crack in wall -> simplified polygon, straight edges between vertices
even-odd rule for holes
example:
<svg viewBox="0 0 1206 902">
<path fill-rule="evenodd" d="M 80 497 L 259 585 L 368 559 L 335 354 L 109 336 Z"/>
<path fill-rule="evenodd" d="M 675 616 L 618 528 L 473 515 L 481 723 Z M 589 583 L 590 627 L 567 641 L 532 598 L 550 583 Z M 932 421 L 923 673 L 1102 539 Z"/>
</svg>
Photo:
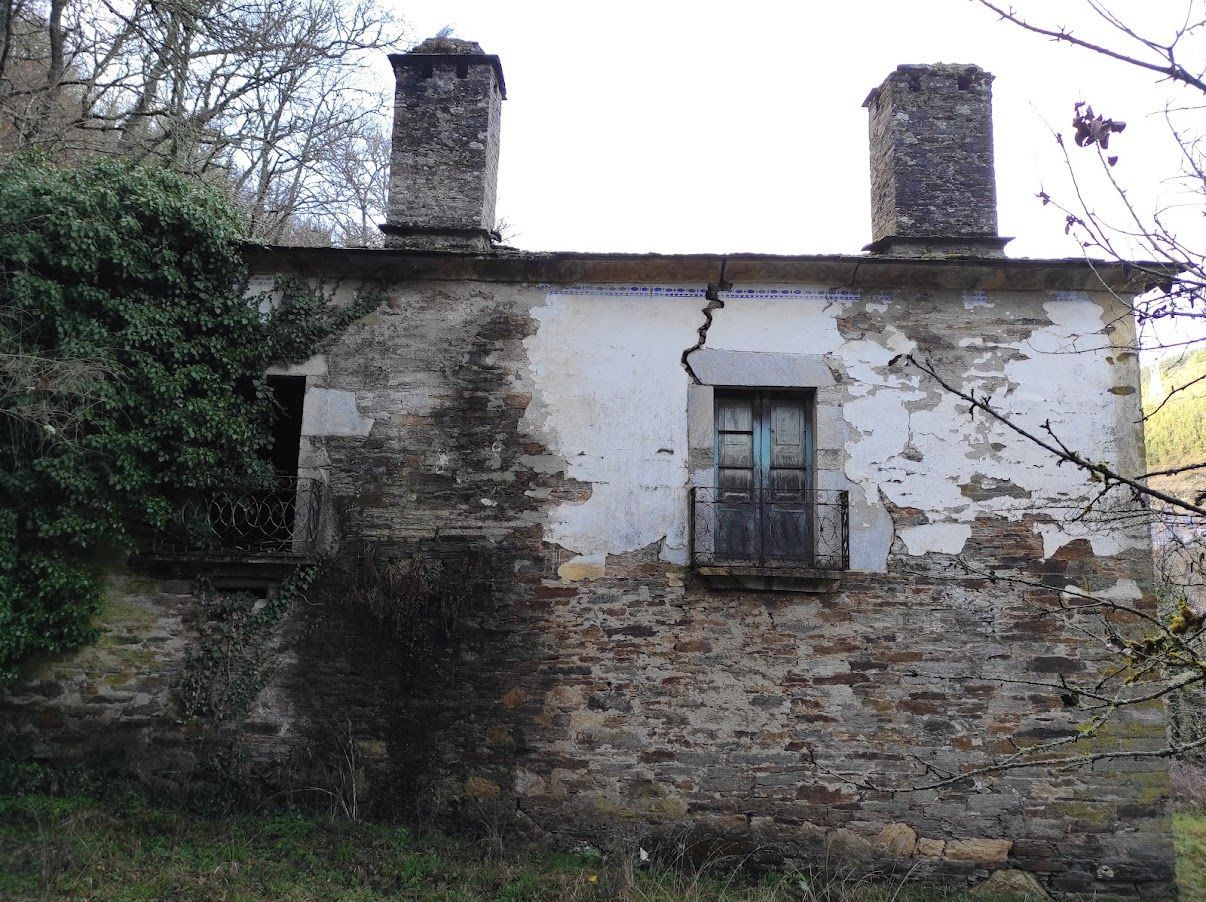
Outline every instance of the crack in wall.
<svg viewBox="0 0 1206 902">
<path fill-rule="evenodd" d="M 694 345 L 684 350 L 680 358 L 681 364 L 694 384 L 703 384 L 689 362 L 690 355 L 705 346 L 708 332 L 713 324 L 714 311 L 722 308 L 726 305 L 719 297 L 719 291 L 732 289 L 732 283 L 725 280 L 727 261 L 723 259 L 717 281 L 708 285 L 705 292 L 705 299 L 709 302 L 702 310 L 704 321 L 698 329 L 698 340 Z"/>
</svg>

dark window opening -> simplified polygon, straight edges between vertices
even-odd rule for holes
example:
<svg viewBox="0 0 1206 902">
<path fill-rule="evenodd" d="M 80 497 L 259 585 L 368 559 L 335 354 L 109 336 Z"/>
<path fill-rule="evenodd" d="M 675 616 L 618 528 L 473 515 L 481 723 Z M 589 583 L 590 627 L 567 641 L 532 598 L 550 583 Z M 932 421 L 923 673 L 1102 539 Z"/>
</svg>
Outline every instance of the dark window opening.
<svg viewBox="0 0 1206 902">
<path fill-rule="evenodd" d="M 276 476 L 295 477 L 297 473 L 305 390 L 305 377 L 293 376 L 268 376 L 268 385 L 273 399 L 272 442 L 267 459 L 272 463 Z"/>
<path fill-rule="evenodd" d="M 434 71 L 434 67 L 432 63 L 428 62 L 421 65 L 420 70 L 420 77 L 423 79 L 429 79 L 433 77 Z"/>
<path fill-rule="evenodd" d="M 219 490 L 185 499 L 173 525 L 156 541 L 159 552 L 200 552 L 226 555 L 237 553 L 300 554 L 314 550 L 321 504 L 321 480 L 298 477 L 306 377 L 288 376 L 267 376 L 272 403 L 269 443 L 260 451 L 260 459 L 272 468 L 269 480 L 257 479 L 249 484 L 234 482 Z"/>
<path fill-rule="evenodd" d="M 465 79 L 468 75 L 468 65 L 464 63 L 459 63 L 456 67 L 456 77 L 459 79 Z"/>
<path fill-rule="evenodd" d="M 292 540 L 297 517 L 298 465 L 306 379 L 298 376 L 268 376 L 267 380 L 272 398 L 271 445 L 266 451 L 266 458 L 272 465 L 276 483 L 270 488 L 251 491 L 242 499 L 232 502 L 231 519 L 232 533 L 239 533 L 236 544 L 250 544 L 264 549 L 273 548 L 287 550 Z M 235 538 L 227 535 L 227 542 Z"/>
</svg>

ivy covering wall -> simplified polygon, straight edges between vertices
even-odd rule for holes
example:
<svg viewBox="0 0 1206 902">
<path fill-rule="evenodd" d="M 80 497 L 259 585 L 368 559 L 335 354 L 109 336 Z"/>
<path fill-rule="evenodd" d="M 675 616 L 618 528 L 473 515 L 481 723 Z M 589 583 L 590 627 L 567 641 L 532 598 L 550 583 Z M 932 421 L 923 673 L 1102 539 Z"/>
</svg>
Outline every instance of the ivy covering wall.
<svg viewBox="0 0 1206 902">
<path fill-rule="evenodd" d="M 270 441 L 272 406 L 264 372 L 269 365 L 305 361 L 378 301 L 367 294 L 348 307 L 334 308 L 321 293 L 296 280 L 279 284 L 281 302 L 267 314 L 248 296 L 240 249 L 241 215 L 205 184 L 162 171 L 110 160 L 64 169 L 32 156 L 0 164 L 0 687 L 14 679 L 20 662 L 34 654 L 67 650 L 89 640 L 99 603 L 101 563 L 132 551 L 165 525 L 182 500 L 191 494 L 271 478 L 261 456 Z"/>
</svg>

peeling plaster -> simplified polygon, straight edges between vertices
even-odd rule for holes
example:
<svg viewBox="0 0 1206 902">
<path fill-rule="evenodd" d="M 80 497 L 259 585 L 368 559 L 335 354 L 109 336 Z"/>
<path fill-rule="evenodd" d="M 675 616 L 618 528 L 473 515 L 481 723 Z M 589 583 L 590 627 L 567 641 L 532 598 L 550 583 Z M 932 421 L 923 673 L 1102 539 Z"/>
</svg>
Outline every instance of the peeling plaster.
<svg viewBox="0 0 1206 902">
<path fill-rule="evenodd" d="M 561 564 L 558 568 L 558 576 L 562 579 L 568 581 L 579 581 L 587 579 L 604 577 L 606 568 L 606 555 L 601 553 L 577 556 Z"/>
<path fill-rule="evenodd" d="M 905 449 L 909 433 L 909 415 L 904 405 L 905 399 L 895 392 L 883 392 L 859 398 L 844 405 L 843 412 L 846 421 L 858 434 L 846 443 L 847 458 L 845 468 L 848 478 L 861 487 L 869 504 L 876 504 L 879 485 L 885 465 L 899 456 Z"/>
<path fill-rule="evenodd" d="M 908 382 L 878 377 L 887 350 L 875 355 L 859 342 L 849 342 L 838 351 L 839 357 L 855 346 L 866 361 L 852 370 L 873 386 L 844 409 L 846 418 L 860 434 L 847 443 L 847 476 L 865 489 L 869 501 L 874 484 L 895 505 L 920 509 L 936 522 L 967 523 L 984 514 L 1016 519 L 1027 513 L 1048 516 L 1053 522 L 1038 527 L 1047 557 L 1073 538 L 1088 537 L 1096 554 L 1111 555 L 1146 541 L 1138 530 L 1131 534 L 1108 522 L 1065 523 L 1081 510 L 1093 489 L 1084 473 L 1070 467 L 1057 467 L 1049 454 L 1000 423 L 968 416 L 965 403 L 910 376 Z M 1109 458 L 1118 446 L 1126 447 L 1134 439 L 1119 435 L 1115 402 L 1108 390 L 1113 383 L 1101 308 L 1086 295 L 1043 303 L 1050 325 L 1037 328 L 1023 342 L 1005 343 L 978 336 L 959 345 L 986 349 L 960 381 L 992 396 L 995 404 L 1007 414 L 1035 431 L 1048 421 L 1069 445 L 1096 459 Z M 960 488 L 978 477 L 993 480 L 1008 490 L 980 500 L 969 499 Z M 925 545 L 915 536 L 910 552 Z M 890 384 L 905 390 L 884 392 Z M 923 392 L 903 388 L 911 383 Z"/>
<path fill-rule="evenodd" d="M 592 485 L 591 495 L 585 502 L 557 504 L 548 514 L 545 539 L 583 556 L 632 552 L 662 540 L 663 553 L 678 563 L 685 563 L 687 458 L 686 392 L 689 379 L 681 364 L 682 349 L 691 345 L 700 324 L 696 298 L 630 298 L 551 295 L 533 313 L 539 328 L 523 342 L 532 367 L 535 396 L 520 427 L 542 438 L 544 445 L 564 459 L 566 476 Z"/>
<path fill-rule="evenodd" d="M 971 535 L 971 528 L 968 524 L 932 524 L 909 527 L 901 530 L 899 534 L 910 555 L 917 556 L 933 552 L 955 555 L 960 554 Z"/>
<path fill-rule="evenodd" d="M 1091 595 L 1095 598 L 1119 602 L 1136 602 L 1142 599 L 1143 593 L 1138 584 L 1133 579 L 1120 579 L 1113 586 L 1103 589 L 1094 590 Z M 1067 585 L 1064 593 L 1073 596 L 1083 596 L 1085 591 L 1083 586 Z"/>
<path fill-rule="evenodd" d="M 886 504 L 924 511 L 930 523 L 899 531 L 909 555 L 960 553 L 977 517 L 1046 517 L 1036 529 L 1048 556 L 1072 539 L 1085 537 L 1102 556 L 1142 545 L 1146 537 L 1110 524 L 1068 522 L 1092 495 L 1092 485 L 1080 471 L 1055 465 L 1049 454 L 998 422 L 968 415 L 967 405 L 898 361 L 922 340 L 912 329 L 976 332 L 951 338 L 951 344 L 976 352 L 954 365 L 955 380 L 991 397 L 996 407 L 1033 429 L 1048 420 L 1069 446 L 1100 460 L 1136 442 L 1119 415 L 1102 308 L 1088 294 L 1039 295 L 1003 292 L 952 296 L 940 315 L 950 320 L 910 319 L 909 305 L 862 301 L 840 304 L 822 297 L 734 298 L 709 309 L 706 351 L 693 355 L 715 379 L 731 379 L 730 355 L 803 355 L 825 363 L 838 379 L 841 442 L 845 442 L 841 473 L 821 484 L 851 488 L 851 565 L 856 569 L 883 570 L 895 535 Z M 689 379 L 680 359 L 701 331 L 698 298 L 608 297 L 553 295 L 533 311 L 538 332 L 524 341 L 533 370 L 534 397 L 524 423 L 563 462 L 568 476 L 592 486 L 588 501 L 559 504 L 549 512 L 545 538 L 583 557 L 630 552 L 662 540 L 662 557 L 682 563 L 686 557 L 686 390 Z M 879 332 L 849 330 L 846 322 L 874 306 Z M 1023 331 L 1002 332 L 999 323 L 1047 320 Z"/>
</svg>

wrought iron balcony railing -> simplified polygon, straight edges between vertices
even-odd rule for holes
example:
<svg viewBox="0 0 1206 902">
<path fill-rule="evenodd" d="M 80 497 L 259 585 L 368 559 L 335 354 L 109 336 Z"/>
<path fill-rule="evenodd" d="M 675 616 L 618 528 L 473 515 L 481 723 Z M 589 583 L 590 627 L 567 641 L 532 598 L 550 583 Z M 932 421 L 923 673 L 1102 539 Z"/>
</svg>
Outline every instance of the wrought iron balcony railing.
<svg viewBox="0 0 1206 902">
<path fill-rule="evenodd" d="M 271 487 L 217 492 L 190 500 L 181 507 L 169 528 L 156 539 L 156 550 L 174 552 L 307 554 L 315 548 L 319 520 L 322 482 L 311 478 L 279 477 Z"/>
<path fill-rule="evenodd" d="M 840 490 L 816 490 L 807 492 L 779 493 L 769 489 L 738 492 L 709 487 L 694 487 L 691 492 L 690 529 L 691 554 L 693 566 L 756 568 L 770 570 L 797 570 L 841 571 L 849 568 L 848 493 Z"/>
</svg>

